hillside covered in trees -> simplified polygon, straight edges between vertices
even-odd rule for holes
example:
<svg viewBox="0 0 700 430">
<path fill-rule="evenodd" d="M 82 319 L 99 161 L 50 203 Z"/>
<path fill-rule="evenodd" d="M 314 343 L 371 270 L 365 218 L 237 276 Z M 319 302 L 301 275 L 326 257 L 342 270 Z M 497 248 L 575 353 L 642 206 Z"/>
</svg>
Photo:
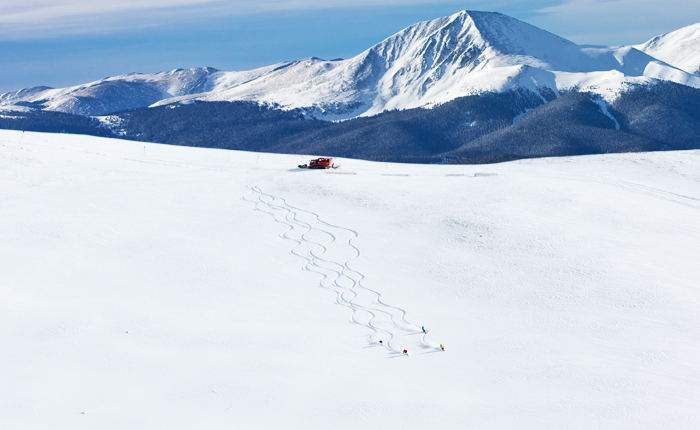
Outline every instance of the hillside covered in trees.
<svg viewBox="0 0 700 430">
<path fill-rule="evenodd" d="M 33 131 L 86 134 L 176 145 L 291 154 L 312 154 L 380 161 L 423 163 L 489 163 L 525 158 L 623 152 L 700 148 L 700 90 L 671 82 L 629 89 L 609 105 L 597 95 L 574 91 L 558 96 L 553 93 L 516 90 L 463 97 L 430 109 L 421 108 L 389 112 L 335 123 L 308 118 L 302 110 L 283 110 L 250 102 L 201 102 L 124 111 L 99 120 L 84 116 L 36 110 L 0 114 L 0 128 Z"/>
</svg>

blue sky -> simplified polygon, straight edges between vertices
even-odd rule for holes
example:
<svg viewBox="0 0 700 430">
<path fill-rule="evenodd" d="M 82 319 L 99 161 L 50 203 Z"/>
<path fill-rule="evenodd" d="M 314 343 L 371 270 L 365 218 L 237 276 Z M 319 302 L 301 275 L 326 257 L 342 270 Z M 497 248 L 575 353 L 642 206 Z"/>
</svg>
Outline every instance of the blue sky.
<svg viewBox="0 0 700 430">
<path fill-rule="evenodd" d="M 150 73 L 188 67 L 209 66 L 224 70 L 245 70 L 287 60 L 296 60 L 314 56 L 327 59 L 352 57 L 411 24 L 451 14 L 463 9 L 498 11 L 529 23 L 581 44 L 617 45 L 642 43 L 654 36 L 700 22 L 700 2 L 684 0 L 648 1 L 641 0 L 495 1 L 365 0 L 336 0 L 331 8 L 325 0 L 125 0 L 109 5 L 91 0 L 26 0 L 20 5 L 0 0 L 0 93 L 41 85 L 60 87 L 79 84 L 110 76 L 133 72 Z"/>
</svg>

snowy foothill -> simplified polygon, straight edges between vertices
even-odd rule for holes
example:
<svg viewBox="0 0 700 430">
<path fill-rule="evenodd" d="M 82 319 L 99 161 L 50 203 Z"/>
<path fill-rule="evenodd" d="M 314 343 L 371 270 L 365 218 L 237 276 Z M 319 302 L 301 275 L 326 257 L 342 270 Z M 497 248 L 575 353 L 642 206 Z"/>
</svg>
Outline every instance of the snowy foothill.
<svg viewBox="0 0 700 430">
<path fill-rule="evenodd" d="M 700 151 L 616 154 L 526 160 L 492 165 L 411 165 L 340 159 L 341 168 L 333 171 L 298 169 L 309 157 L 181 147 L 81 136 L 0 131 L 0 392 L 0 429 L 308 429 L 420 429 L 617 429 L 694 428 L 700 415 Z"/>
</svg>

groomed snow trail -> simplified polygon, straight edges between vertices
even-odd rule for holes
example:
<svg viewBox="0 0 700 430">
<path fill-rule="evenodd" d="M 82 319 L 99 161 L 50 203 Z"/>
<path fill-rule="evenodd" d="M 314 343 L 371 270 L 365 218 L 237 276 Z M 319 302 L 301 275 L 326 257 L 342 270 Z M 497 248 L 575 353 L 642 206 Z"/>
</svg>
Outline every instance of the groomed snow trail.
<svg viewBox="0 0 700 430">
<path fill-rule="evenodd" d="M 438 345 L 428 341 L 420 326 L 408 323 L 404 309 L 384 303 L 379 292 L 366 287 L 361 282 L 366 278 L 362 273 L 349 267 L 349 263 L 360 255 L 360 251 L 351 241 L 359 235 L 356 231 L 348 228 L 337 226 L 321 220 L 318 214 L 289 205 L 284 198 L 264 193 L 254 185 L 242 199 L 254 203 L 255 210 L 269 214 L 276 222 L 286 226 L 286 230 L 278 236 L 294 243 L 289 253 L 304 260 L 303 270 L 320 274 L 319 287 L 334 293 L 335 303 L 351 310 L 350 322 L 369 329 L 368 342 L 371 346 L 379 346 L 380 339 L 393 356 L 402 354 L 403 350 L 432 352 L 439 349 Z"/>
</svg>

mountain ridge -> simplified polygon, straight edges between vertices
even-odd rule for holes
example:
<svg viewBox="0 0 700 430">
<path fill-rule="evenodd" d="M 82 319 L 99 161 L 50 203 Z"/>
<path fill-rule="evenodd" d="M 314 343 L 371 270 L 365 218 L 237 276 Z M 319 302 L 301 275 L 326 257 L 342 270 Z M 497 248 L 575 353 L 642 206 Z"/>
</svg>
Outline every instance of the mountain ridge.
<svg viewBox="0 0 700 430">
<path fill-rule="evenodd" d="M 178 69 L 154 74 L 128 74 L 61 89 L 38 87 L 0 95 L 0 106 L 23 105 L 48 110 L 91 116 L 100 116 L 123 110 L 197 101 L 249 101 L 285 109 L 303 109 L 308 118 L 335 120 L 374 115 L 388 110 L 435 106 L 464 96 L 521 88 L 537 93 L 543 90 L 557 94 L 562 90 L 578 89 L 599 94 L 609 102 L 631 87 L 662 81 L 670 81 L 700 89 L 700 77 L 648 54 L 654 51 L 651 44 L 619 47 L 580 45 L 529 24 L 496 12 L 461 11 L 452 15 L 412 25 L 350 59 L 326 61 L 314 57 L 299 61 L 284 62 L 248 71 L 226 72 L 211 68 Z M 665 58 L 675 60 L 678 56 L 672 55 L 674 38 L 667 38 L 663 52 Z M 696 49 L 700 59 L 700 42 Z"/>
<path fill-rule="evenodd" d="M 661 60 L 675 65 L 679 68 L 689 73 L 700 76 L 700 23 L 689 25 L 678 30 L 654 37 L 646 43 L 635 46 L 640 50 Z"/>
</svg>

